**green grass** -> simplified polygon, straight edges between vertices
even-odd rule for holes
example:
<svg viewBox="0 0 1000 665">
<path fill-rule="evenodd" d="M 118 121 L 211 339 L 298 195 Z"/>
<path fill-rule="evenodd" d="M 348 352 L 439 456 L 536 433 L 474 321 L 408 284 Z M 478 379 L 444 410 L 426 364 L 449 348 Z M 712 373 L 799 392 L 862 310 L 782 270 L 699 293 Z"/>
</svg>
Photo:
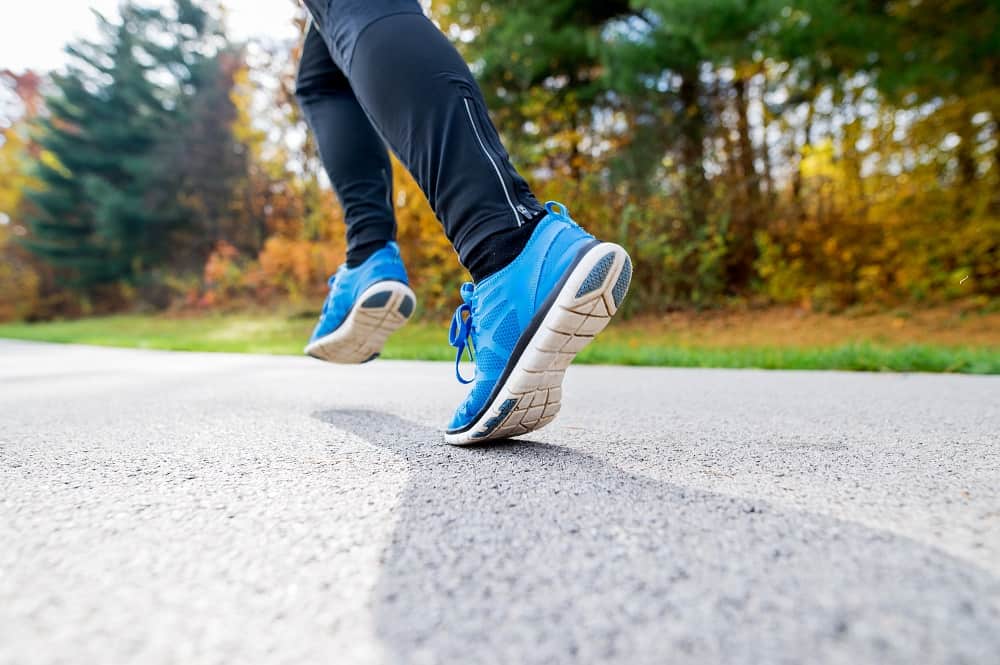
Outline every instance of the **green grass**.
<svg viewBox="0 0 1000 665">
<path fill-rule="evenodd" d="M 676 337 L 670 333 L 618 322 L 580 355 L 577 362 L 607 364 L 693 367 L 889 371 L 953 372 L 1000 375 L 1000 347 L 976 347 L 929 344 L 889 344 L 860 340 L 829 346 L 753 346 L 713 345 L 710 333 L 693 341 Z M 167 350 L 284 354 L 299 355 L 313 323 L 311 318 L 234 314 L 183 318 L 160 316 L 128 315 L 34 324 L 16 323 L 0 324 L 0 338 Z M 392 337 L 382 356 L 397 359 L 452 360 L 454 351 L 446 344 L 446 328 L 440 324 L 414 321 Z"/>
</svg>

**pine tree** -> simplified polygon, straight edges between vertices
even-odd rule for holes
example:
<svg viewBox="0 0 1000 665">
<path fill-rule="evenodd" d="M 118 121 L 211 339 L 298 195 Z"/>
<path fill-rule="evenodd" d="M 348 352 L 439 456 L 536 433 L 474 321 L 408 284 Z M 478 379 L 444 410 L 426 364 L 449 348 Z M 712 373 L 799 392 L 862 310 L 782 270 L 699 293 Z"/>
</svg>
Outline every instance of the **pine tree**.
<svg viewBox="0 0 1000 665">
<path fill-rule="evenodd" d="M 57 92 L 45 101 L 50 114 L 42 122 L 37 142 L 56 162 L 39 164 L 37 176 L 42 186 L 28 195 L 35 214 L 29 219 L 30 235 L 26 243 L 30 250 L 57 269 L 68 285 L 87 293 L 108 283 L 136 283 L 148 269 L 164 259 L 171 231 L 182 225 L 189 216 L 179 195 L 183 177 L 168 158 L 190 119 L 192 101 L 212 72 L 206 63 L 217 57 L 204 47 L 209 37 L 218 34 L 208 21 L 207 14 L 188 0 L 178 0 L 172 16 L 130 3 L 121 7 L 121 21 L 115 24 L 99 15 L 101 39 L 67 48 L 72 60 L 67 73 L 52 77 Z"/>
</svg>

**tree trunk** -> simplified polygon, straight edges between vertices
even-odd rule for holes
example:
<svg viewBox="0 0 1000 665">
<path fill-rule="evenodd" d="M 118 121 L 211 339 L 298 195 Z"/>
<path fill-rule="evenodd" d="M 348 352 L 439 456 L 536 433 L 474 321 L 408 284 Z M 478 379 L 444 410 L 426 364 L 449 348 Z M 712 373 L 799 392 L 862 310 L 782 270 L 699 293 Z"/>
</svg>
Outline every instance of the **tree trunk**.
<svg viewBox="0 0 1000 665">
<path fill-rule="evenodd" d="M 740 287 L 747 285 L 753 273 L 753 265 L 756 258 L 756 250 L 754 234 L 759 225 L 760 205 L 760 180 L 755 165 L 755 156 L 750 127 L 748 107 L 748 78 L 737 77 L 734 84 L 737 118 L 737 130 L 739 149 L 741 204 L 739 210 L 734 211 L 730 243 L 731 248 L 728 263 L 731 286 Z"/>
<path fill-rule="evenodd" d="M 806 217 L 806 209 L 804 201 L 802 199 L 802 188 L 801 153 L 804 148 L 809 145 L 815 113 L 815 96 L 811 94 L 807 100 L 808 106 L 804 129 L 804 133 L 802 145 L 798 147 L 797 153 L 794 157 L 795 167 L 792 184 L 793 203 L 798 211 L 799 220 L 804 221 Z"/>
<path fill-rule="evenodd" d="M 976 161 L 975 152 L 976 129 L 972 122 L 972 114 L 967 102 L 963 101 L 959 121 L 959 136 L 961 141 L 957 151 L 961 194 L 956 198 L 957 204 L 958 221 L 966 221 L 973 215 L 978 197 L 977 176 L 978 166 Z"/>
<path fill-rule="evenodd" d="M 684 74 L 679 94 L 683 107 L 681 153 L 683 165 L 683 176 L 686 190 L 685 195 L 688 211 L 689 225 L 693 227 L 704 224 L 707 217 L 707 179 L 704 166 L 704 145 L 705 123 L 704 115 L 698 98 L 699 92 L 698 74 L 695 70 Z"/>
</svg>

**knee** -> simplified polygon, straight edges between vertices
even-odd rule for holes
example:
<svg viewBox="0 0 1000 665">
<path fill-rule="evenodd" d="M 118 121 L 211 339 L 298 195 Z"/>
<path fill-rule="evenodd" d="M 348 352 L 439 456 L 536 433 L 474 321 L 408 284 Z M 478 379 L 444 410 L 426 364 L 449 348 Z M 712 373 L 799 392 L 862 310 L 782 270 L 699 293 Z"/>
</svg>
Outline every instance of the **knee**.
<svg viewBox="0 0 1000 665">
<path fill-rule="evenodd" d="M 330 98 L 344 92 L 337 87 L 333 85 L 323 77 L 317 76 L 300 77 L 296 81 L 294 94 L 297 100 L 300 105 L 306 105 L 315 101 Z"/>
<path fill-rule="evenodd" d="M 300 105 L 305 105 L 318 96 L 314 81 L 305 80 L 300 77 L 296 81 L 294 96 Z"/>
<path fill-rule="evenodd" d="M 296 82 L 294 94 L 301 105 L 316 100 L 345 95 L 353 94 L 348 81 L 344 75 L 338 70 L 325 70 L 312 72 L 305 70 L 300 70 Z"/>
</svg>

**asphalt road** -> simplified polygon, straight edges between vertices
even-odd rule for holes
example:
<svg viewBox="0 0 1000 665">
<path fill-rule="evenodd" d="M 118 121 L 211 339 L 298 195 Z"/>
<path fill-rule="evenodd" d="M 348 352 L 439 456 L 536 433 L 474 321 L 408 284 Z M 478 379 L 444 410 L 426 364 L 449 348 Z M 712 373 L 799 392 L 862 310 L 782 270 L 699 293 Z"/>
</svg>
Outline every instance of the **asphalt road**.
<svg viewBox="0 0 1000 665">
<path fill-rule="evenodd" d="M 440 445 L 440 428 L 464 393 L 446 364 L 380 362 L 345 369 L 301 358 L 164 353 L 0 342 L 0 664 L 312 663 L 1000 663 L 1000 377 L 574 367 L 568 372 L 563 412 L 555 424 L 523 441 L 463 450 Z"/>
</svg>

